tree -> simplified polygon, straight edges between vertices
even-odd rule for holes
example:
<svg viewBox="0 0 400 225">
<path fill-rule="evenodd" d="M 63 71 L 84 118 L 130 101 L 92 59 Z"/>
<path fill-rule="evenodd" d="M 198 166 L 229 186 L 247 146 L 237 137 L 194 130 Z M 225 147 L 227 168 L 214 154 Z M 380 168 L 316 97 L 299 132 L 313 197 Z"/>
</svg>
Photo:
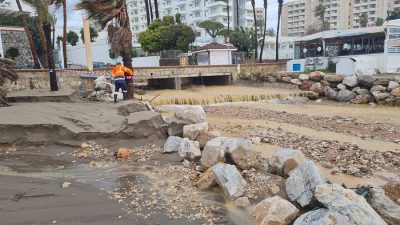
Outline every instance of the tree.
<svg viewBox="0 0 400 225">
<path fill-rule="evenodd" d="M 274 37 L 276 34 L 275 30 L 273 29 L 275 28 L 270 28 L 266 30 L 266 35 L 270 37 Z"/>
<path fill-rule="evenodd" d="M 359 17 L 358 21 L 361 27 L 366 27 L 368 22 L 368 17 L 367 13 L 363 12 L 365 13 L 362 13 Z"/>
<path fill-rule="evenodd" d="M 67 42 L 73 46 L 75 46 L 79 41 L 79 37 L 77 33 L 73 31 L 69 31 L 67 34 Z"/>
<path fill-rule="evenodd" d="M 7 59 L 1 58 L 0 59 L 0 106 L 7 106 L 7 93 L 2 87 L 6 80 L 16 81 L 18 79 L 18 75 L 17 74 L 13 69 L 15 62 Z"/>
<path fill-rule="evenodd" d="M 33 40 L 31 30 L 30 32 L 27 20 L 28 19 L 27 15 L 22 15 L 21 18 L 24 28 L 26 34 L 28 39 L 28 41 L 31 51 L 34 63 L 34 68 L 38 68 L 37 69 L 41 68 L 41 67 L 38 55 L 35 44 Z M 23 12 L 23 10 L 21 4 L 19 0 L 16 0 L 17 5 L 19 10 L 19 12 Z"/>
<path fill-rule="evenodd" d="M 255 50 L 255 46 L 253 41 L 256 34 L 253 28 L 249 28 L 247 27 L 245 28 L 241 27 L 237 27 L 232 31 L 230 32 L 231 44 L 238 48 L 238 51 L 241 51 L 249 53 Z M 226 29 L 225 29 L 220 32 L 220 35 L 227 37 L 228 33 Z"/>
<path fill-rule="evenodd" d="M 384 22 L 384 19 L 379 17 L 378 17 L 375 22 L 375 25 L 378 26 L 382 26 Z"/>
<path fill-rule="evenodd" d="M 321 30 L 320 28 L 316 26 L 311 25 L 307 27 L 305 31 L 305 34 L 308 35 L 309 35 L 320 32 Z"/>
<path fill-rule="evenodd" d="M 123 62 L 125 67 L 132 69 L 132 35 L 126 0 L 99 1 L 87 0 L 79 0 L 81 1 L 76 5 L 77 9 L 87 10 L 88 18 L 96 21 L 99 25 L 99 31 L 104 30 L 107 26 L 108 37 L 108 41 L 114 53 L 122 57 Z M 133 79 L 129 79 L 127 84 L 128 88 L 128 95 L 133 97 Z"/>
<path fill-rule="evenodd" d="M 255 32 L 256 34 L 258 33 L 257 30 L 257 20 L 255 6 L 255 0 L 251 0 L 251 3 L 253 11 L 254 27 Z M 257 35 L 255 35 L 254 40 L 253 40 L 256 47 L 255 50 L 255 59 L 257 62 L 258 52 L 258 40 Z"/>
<path fill-rule="evenodd" d="M 268 1 L 266 0 L 264 0 L 264 19 L 263 23 L 264 27 L 263 27 L 264 29 L 262 42 L 261 49 L 260 53 L 259 62 L 262 63 L 262 57 L 264 49 L 265 44 L 265 40 L 267 28 L 266 29 L 267 21 L 267 17 Z"/>
<path fill-rule="evenodd" d="M 91 42 L 94 42 L 97 37 L 99 36 L 97 31 L 96 31 L 91 25 L 89 29 L 90 31 L 90 38 Z M 80 31 L 80 33 L 82 42 L 84 43 L 84 33 L 82 28 Z"/>
<path fill-rule="evenodd" d="M 325 19 L 326 6 L 322 5 L 324 4 L 319 4 L 314 10 L 314 15 L 320 19 L 321 23 L 321 30 L 324 31 L 329 29 L 329 21 L 328 23 Z"/>
<path fill-rule="evenodd" d="M 47 48 L 47 58 L 49 71 L 50 81 L 50 85 L 51 91 L 58 91 L 57 76 L 56 78 L 55 64 L 53 48 L 51 40 L 51 14 L 49 10 L 50 5 L 54 2 L 50 0 L 23 0 L 27 3 L 31 5 L 33 9 L 35 9 L 36 13 L 37 13 L 39 21 L 39 27 L 43 27 L 43 31 L 45 35 L 45 39 L 44 41 Z"/>
<path fill-rule="evenodd" d="M 278 0 L 278 21 L 277 25 L 276 40 L 276 48 L 275 46 L 276 52 L 276 61 L 279 61 L 279 41 L 280 25 L 281 16 L 282 14 L 283 0 Z"/>
<path fill-rule="evenodd" d="M 387 20 L 390 21 L 388 20 L 393 20 L 400 19 L 400 8 L 397 8 L 391 11 L 389 9 L 388 13 L 388 17 Z"/>
<path fill-rule="evenodd" d="M 68 0 L 63 0 L 63 22 L 63 50 L 64 68 L 68 68 L 67 50 L 66 46 L 67 38 L 67 6 L 66 1 Z"/>
<path fill-rule="evenodd" d="M 19 49 L 14 47 L 11 47 L 7 49 L 5 54 L 5 58 L 8 58 L 14 60 L 19 56 L 20 56 L 20 54 Z"/>
<path fill-rule="evenodd" d="M 52 33 L 53 37 L 52 39 L 53 49 L 55 49 L 55 41 L 56 43 L 55 34 L 55 29 L 56 29 L 55 27 L 57 23 L 57 18 L 55 14 L 54 13 L 51 15 L 51 19 Z"/>
<path fill-rule="evenodd" d="M 225 26 L 221 23 L 216 21 L 210 20 L 205 20 L 199 24 L 199 27 L 204 29 L 207 33 L 208 34 L 214 39 L 217 37 L 219 33 L 224 27 Z M 214 41 L 216 40 L 212 40 Z"/>
<path fill-rule="evenodd" d="M 146 52 L 154 53 L 163 50 L 175 50 L 188 51 L 189 49 L 190 43 L 194 42 L 195 38 L 195 34 L 192 28 L 189 26 L 180 22 L 180 15 L 178 13 L 175 17 L 169 16 L 165 16 L 162 20 L 156 19 L 150 23 L 146 31 L 139 34 L 138 40 L 142 47 Z"/>
</svg>

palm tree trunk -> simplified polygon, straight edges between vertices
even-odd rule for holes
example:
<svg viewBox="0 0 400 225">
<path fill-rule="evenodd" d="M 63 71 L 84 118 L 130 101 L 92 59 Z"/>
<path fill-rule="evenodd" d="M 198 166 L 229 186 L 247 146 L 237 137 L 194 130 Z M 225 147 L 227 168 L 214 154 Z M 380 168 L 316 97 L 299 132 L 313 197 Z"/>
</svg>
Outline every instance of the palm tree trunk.
<svg viewBox="0 0 400 225">
<path fill-rule="evenodd" d="M 265 40 L 267 27 L 267 12 L 268 4 L 268 0 L 264 0 L 264 23 L 263 34 L 263 38 L 261 46 L 260 56 L 259 59 L 259 63 L 262 63 L 263 57 L 263 53 L 265 44 Z"/>
<path fill-rule="evenodd" d="M 27 16 L 25 15 L 24 14 L 21 18 L 23 23 L 25 32 L 27 36 L 30 47 L 32 54 L 34 64 L 34 68 L 38 69 L 42 67 L 41 66 L 39 58 L 36 50 L 36 46 L 33 41 L 32 35 L 27 22 Z M 21 4 L 19 0 L 16 0 L 17 5 L 20 12 L 23 12 Z"/>
<path fill-rule="evenodd" d="M 152 4 L 151 0 L 147 0 L 150 2 L 148 2 L 149 4 L 149 8 L 151 21 L 153 21 L 153 15 Z"/>
<path fill-rule="evenodd" d="M 43 29 L 45 33 L 45 38 L 47 49 L 47 53 L 49 66 L 50 86 L 50 90 L 53 91 L 58 91 L 58 87 L 56 74 L 55 67 L 54 54 L 51 41 L 51 24 L 47 22 L 44 24 L 43 25 Z"/>
<path fill-rule="evenodd" d="M 237 27 L 239 27 L 239 14 L 240 16 L 239 11 L 239 0 L 236 0 L 236 17 Z"/>
<path fill-rule="evenodd" d="M 276 48 L 275 46 L 276 52 L 276 60 L 278 63 L 279 59 L 279 48 L 278 50 L 279 45 L 279 41 L 280 25 L 281 14 L 282 12 L 283 0 L 278 0 L 278 22 L 277 26 L 276 41 Z"/>
<path fill-rule="evenodd" d="M 251 0 L 252 7 L 253 11 L 254 25 L 255 35 L 254 39 L 255 53 L 255 59 L 257 62 L 258 54 L 258 44 L 257 23 L 256 13 L 255 6 L 255 0 Z"/>
<path fill-rule="evenodd" d="M 67 41 L 67 8 L 66 1 L 68 0 L 63 0 L 63 17 L 64 21 L 63 28 L 63 52 L 64 68 L 68 68 L 67 51 L 66 45 Z"/>
<path fill-rule="evenodd" d="M 150 18 L 149 7 L 148 0 L 144 0 L 145 4 L 146 16 L 147 21 L 147 25 L 151 24 L 150 23 Z"/>
<path fill-rule="evenodd" d="M 41 42 L 43 54 L 44 54 L 44 67 L 47 68 L 48 68 L 49 63 L 48 60 L 48 52 L 46 44 L 46 39 L 44 30 L 44 26 L 42 17 L 39 15 L 37 16 L 38 20 L 38 27 L 40 35 Z M 51 29 L 50 27 L 50 31 L 51 33 Z"/>
<path fill-rule="evenodd" d="M 157 0 L 154 0 L 155 14 L 155 16 L 158 20 L 159 16 L 158 3 L 158 1 Z"/>
<path fill-rule="evenodd" d="M 227 5 L 227 20 L 228 24 L 227 28 L 228 30 L 227 29 L 228 33 L 228 37 L 230 33 L 230 13 L 229 4 L 229 0 L 226 1 Z"/>
<path fill-rule="evenodd" d="M 125 49 L 121 54 L 124 65 L 126 67 L 130 69 L 133 69 L 132 60 L 132 41 L 129 41 L 128 44 L 128 49 Z M 128 95 L 129 99 L 134 99 L 134 88 L 133 79 L 126 79 L 128 91 Z M 125 10 L 125 17 L 126 15 L 127 20 L 126 28 L 128 31 L 130 35 L 128 36 L 132 37 L 130 21 L 128 12 Z M 125 9 L 126 9 L 127 9 L 126 0 L 125 3 Z M 144 1 L 147 2 L 147 0 Z"/>
</svg>

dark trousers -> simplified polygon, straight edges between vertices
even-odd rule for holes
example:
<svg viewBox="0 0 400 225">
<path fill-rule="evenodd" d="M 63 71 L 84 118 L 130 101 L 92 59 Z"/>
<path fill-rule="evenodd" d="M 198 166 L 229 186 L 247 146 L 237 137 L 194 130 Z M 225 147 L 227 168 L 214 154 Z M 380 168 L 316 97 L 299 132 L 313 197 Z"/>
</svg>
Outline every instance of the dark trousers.
<svg viewBox="0 0 400 225">
<path fill-rule="evenodd" d="M 127 86 L 125 80 L 115 80 L 115 93 L 116 95 L 118 91 L 119 93 L 119 89 L 122 89 L 124 100 L 128 100 L 128 91 Z"/>
</svg>

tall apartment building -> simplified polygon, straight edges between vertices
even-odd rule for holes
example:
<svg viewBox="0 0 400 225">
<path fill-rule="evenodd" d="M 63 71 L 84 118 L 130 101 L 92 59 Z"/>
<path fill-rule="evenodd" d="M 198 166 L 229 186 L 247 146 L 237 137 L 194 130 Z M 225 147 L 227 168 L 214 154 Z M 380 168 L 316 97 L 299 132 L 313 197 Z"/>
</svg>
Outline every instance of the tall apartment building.
<svg viewBox="0 0 400 225">
<path fill-rule="evenodd" d="M 314 10 L 319 4 L 323 4 L 326 8 L 325 17 L 325 21 L 330 22 L 330 29 L 347 29 L 360 27 L 359 18 L 365 12 L 368 16 L 368 25 L 374 25 L 377 18 L 386 18 L 388 9 L 392 10 L 397 7 L 400 7 L 400 0 L 296 0 L 294 1 L 285 3 L 283 7 L 282 16 L 282 35 L 287 36 L 301 36 L 306 35 L 307 29 L 320 26 L 321 22 L 314 14 Z"/>
<path fill-rule="evenodd" d="M 208 43 L 212 40 L 202 28 L 199 28 L 199 23 L 206 20 L 212 20 L 220 22 L 226 27 L 228 26 L 227 6 L 225 2 L 216 0 L 158 0 L 158 10 L 161 18 L 168 15 L 174 16 L 175 14 L 180 13 L 182 22 L 187 24 L 192 27 L 196 34 L 196 43 L 200 45 Z M 131 27 L 132 29 L 134 46 L 139 47 L 138 38 L 138 34 L 146 30 L 147 24 L 145 5 L 144 0 L 131 0 L 128 4 L 128 9 L 131 22 Z M 236 26 L 253 26 L 253 12 L 247 0 L 245 1 L 239 1 L 239 7 L 236 7 L 236 0 L 229 0 L 230 16 L 229 24 L 231 29 Z M 155 16 L 155 12 L 154 1 L 151 0 L 154 18 Z"/>
<path fill-rule="evenodd" d="M 17 11 L 18 11 L 18 7 L 15 0 L 0 0 L 0 9 L 6 10 Z M 34 11 L 22 1 L 21 0 L 21 4 L 24 11 L 32 13 Z"/>
</svg>

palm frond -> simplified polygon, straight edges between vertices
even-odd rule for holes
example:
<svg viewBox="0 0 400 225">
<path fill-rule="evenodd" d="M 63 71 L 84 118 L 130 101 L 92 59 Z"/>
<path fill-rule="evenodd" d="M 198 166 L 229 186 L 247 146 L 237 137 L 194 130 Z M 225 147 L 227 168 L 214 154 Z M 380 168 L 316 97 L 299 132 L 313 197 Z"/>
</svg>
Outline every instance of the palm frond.
<svg viewBox="0 0 400 225">
<path fill-rule="evenodd" d="M 49 6 L 56 0 L 24 0 L 22 1 L 26 3 L 29 5 L 34 9 L 36 13 L 42 17 L 44 22 L 50 22 L 51 20 L 51 14 L 49 10 Z"/>
<path fill-rule="evenodd" d="M 16 73 L 13 69 L 14 65 L 15 67 L 15 62 L 7 59 L 0 58 L 0 106 L 8 105 L 7 104 L 7 93 L 2 87 L 6 80 L 16 81 L 18 79 L 18 75 Z"/>
</svg>

